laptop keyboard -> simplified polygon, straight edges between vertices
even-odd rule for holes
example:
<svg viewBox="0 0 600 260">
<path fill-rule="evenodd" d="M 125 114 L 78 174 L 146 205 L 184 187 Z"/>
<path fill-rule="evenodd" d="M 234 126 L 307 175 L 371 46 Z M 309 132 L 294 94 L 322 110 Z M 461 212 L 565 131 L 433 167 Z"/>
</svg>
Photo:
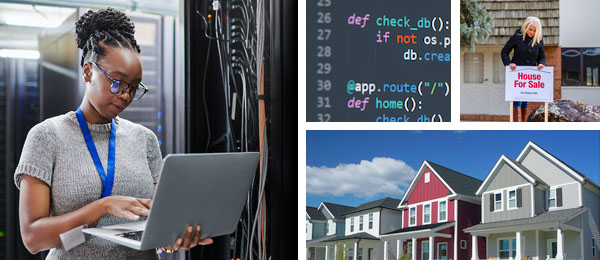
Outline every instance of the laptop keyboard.
<svg viewBox="0 0 600 260">
<path fill-rule="evenodd" d="M 141 241 L 142 236 L 143 232 L 144 231 L 135 231 L 133 232 L 128 232 L 117 234 L 117 236 L 119 236 L 130 239 L 138 241 Z"/>
</svg>

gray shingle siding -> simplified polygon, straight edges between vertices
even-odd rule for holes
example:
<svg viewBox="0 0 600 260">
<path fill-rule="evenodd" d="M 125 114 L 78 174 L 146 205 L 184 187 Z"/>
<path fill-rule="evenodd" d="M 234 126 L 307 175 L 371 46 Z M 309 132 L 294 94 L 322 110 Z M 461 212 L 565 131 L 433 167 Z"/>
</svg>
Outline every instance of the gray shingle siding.
<svg viewBox="0 0 600 260">
<path fill-rule="evenodd" d="M 536 151 L 532 149 L 525 155 L 521 162 L 522 166 L 523 165 L 533 172 L 540 178 L 545 181 L 548 185 L 552 186 L 557 185 L 568 183 L 576 181 L 576 180 L 562 170 L 556 165 L 552 163 L 549 159 L 544 158 L 541 154 Z"/>
</svg>

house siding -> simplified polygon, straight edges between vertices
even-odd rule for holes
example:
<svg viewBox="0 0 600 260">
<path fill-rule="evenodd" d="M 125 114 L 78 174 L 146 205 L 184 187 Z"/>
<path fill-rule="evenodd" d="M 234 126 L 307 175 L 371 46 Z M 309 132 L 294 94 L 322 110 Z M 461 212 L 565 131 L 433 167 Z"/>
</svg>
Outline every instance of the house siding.
<svg viewBox="0 0 600 260">
<path fill-rule="evenodd" d="M 554 208 L 551 210 L 560 210 L 579 207 L 579 183 L 569 183 L 571 184 L 557 186 L 551 188 L 562 188 L 562 200 L 563 206 Z"/>
<path fill-rule="evenodd" d="M 410 196 L 407 201 L 409 205 L 412 204 L 444 197 L 450 192 L 449 190 L 437 176 L 427 167 L 420 176 Z M 425 181 L 424 175 L 428 173 L 430 174 L 430 181 L 427 183 L 423 182 Z"/>
<path fill-rule="evenodd" d="M 540 153 L 536 151 L 532 148 L 524 155 L 520 163 L 526 167 L 534 173 L 545 182 L 549 185 L 553 186 L 572 182 L 577 181 L 562 170 L 548 159 L 544 158 Z"/>
<path fill-rule="evenodd" d="M 379 213 L 380 208 L 355 213 L 346 216 L 345 229 L 345 234 L 350 235 L 358 233 L 365 232 L 376 237 L 380 235 L 379 229 L 380 227 L 380 211 Z M 371 229 L 368 228 L 369 218 L 369 213 L 373 213 L 373 228 Z M 351 218 L 355 218 L 354 227 L 354 231 L 350 233 L 350 228 Z M 363 228 L 364 229 L 360 230 L 360 216 L 363 216 Z"/>
<path fill-rule="evenodd" d="M 486 191 L 489 191 L 498 189 L 502 189 L 506 187 L 519 185 L 528 183 L 523 177 L 516 172 L 517 171 L 504 162 L 501 162 L 499 166 L 498 172 L 494 178 L 487 187 Z"/>
<path fill-rule="evenodd" d="M 595 194 L 590 190 L 585 187 L 582 187 L 583 201 L 583 206 L 589 210 L 582 215 L 584 227 L 583 239 L 584 249 L 584 259 L 600 260 L 600 246 L 596 246 L 596 256 L 592 257 L 591 239 L 592 239 L 594 233 L 596 233 L 596 238 L 600 238 L 600 195 Z M 597 244 L 600 243 L 600 239 L 596 239 Z"/>
<path fill-rule="evenodd" d="M 325 236 L 326 226 L 326 222 L 312 222 L 312 228 L 313 226 L 312 233 L 312 239 L 314 239 Z"/>
<path fill-rule="evenodd" d="M 482 201 L 486 202 L 483 211 L 484 216 L 483 216 L 485 223 L 489 222 L 502 221 L 514 219 L 527 218 L 531 217 L 531 211 L 532 207 L 531 202 L 531 190 L 530 186 L 525 186 L 520 188 L 522 191 L 522 207 L 515 209 L 507 210 L 508 204 L 508 190 L 502 190 L 503 203 L 503 207 L 502 211 L 490 212 L 489 203 L 489 196 L 494 194 L 492 193 L 483 193 Z"/>
<path fill-rule="evenodd" d="M 471 235 L 464 232 L 463 230 L 466 228 L 480 223 L 481 214 L 480 213 L 480 207 L 479 205 L 463 201 L 452 201 L 458 203 L 458 215 L 457 228 L 458 230 L 456 239 L 457 249 L 457 255 L 458 259 L 471 259 L 471 253 L 472 239 Z M 479 256 L 481 259 L 485 258 L 485 247 L 480 246 L 485 244 L 482 237 L 478 240 Z M 460 240 L 467 240 L 467 249 L 461 249 L 460 247 Z"/>
<path fill-rule="evenodd" d="M 336 236 L 339 237 L 345 236 L 345 221 L 335 221 Z"/>
<path fill-rule="evenodd" d="M 382 209 L 381 213 L 381 223 L 380 234 L 383 233 L 390 232 L 402 228 L 402 213 L 399 211 L 392 210 L 386 209 Z M 368 221 L 367 223 L 367 228 L 368 226 Z"/>
</svg>

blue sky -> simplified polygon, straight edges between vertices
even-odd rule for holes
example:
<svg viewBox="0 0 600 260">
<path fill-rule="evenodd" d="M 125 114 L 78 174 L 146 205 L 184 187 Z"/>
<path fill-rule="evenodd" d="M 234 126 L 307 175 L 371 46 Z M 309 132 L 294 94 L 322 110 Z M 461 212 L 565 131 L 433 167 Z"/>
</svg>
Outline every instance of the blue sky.
<svg viewBox="0 0 600 260">
<path fill-rule="evenodd" d="M 406 187 L 425 159 L 463 173 L 483 180 L 502 154 L 515 159 L 528 142 L 532 141 L 544 149 L 600 184 L 600 131 L 411 131 L 348 131 L 307 131 L 306 159 L 307 163 L 307 205 L 316 207 L 323 201 L 353 206 L 389 196 L 400 199 Z M 368 190 L 369 186 L 378 192 L 356 193 L 357 190 Z M 354 183 L 346 180 L 353 179 Z"/>
</svg>

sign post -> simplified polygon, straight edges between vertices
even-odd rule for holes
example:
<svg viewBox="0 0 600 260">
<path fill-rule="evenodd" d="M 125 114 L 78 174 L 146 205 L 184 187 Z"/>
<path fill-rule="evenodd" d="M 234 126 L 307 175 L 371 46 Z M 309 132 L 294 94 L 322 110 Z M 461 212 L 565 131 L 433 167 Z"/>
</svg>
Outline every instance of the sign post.
<svg viewBox="0 0 600 260">
<path fill-rule="evenodd" d="M 547 113 L 548 102 L 553 102 L 553 84 L 554 80 L 553 75 L 553 67 L 545 67 L 540 70 L 537 69 L 537 66 L 518 66 L 513 72 L 510 68 L 510 66 L 506 66 L 505 87 L 505 101 L 510 101 L 510 121 L 513 121 L 512 111 L 513 109 L 513 101 L 541 102 L 545 102 L 545 122 L 548 122 L 548 111 Z"/>
</svg>

